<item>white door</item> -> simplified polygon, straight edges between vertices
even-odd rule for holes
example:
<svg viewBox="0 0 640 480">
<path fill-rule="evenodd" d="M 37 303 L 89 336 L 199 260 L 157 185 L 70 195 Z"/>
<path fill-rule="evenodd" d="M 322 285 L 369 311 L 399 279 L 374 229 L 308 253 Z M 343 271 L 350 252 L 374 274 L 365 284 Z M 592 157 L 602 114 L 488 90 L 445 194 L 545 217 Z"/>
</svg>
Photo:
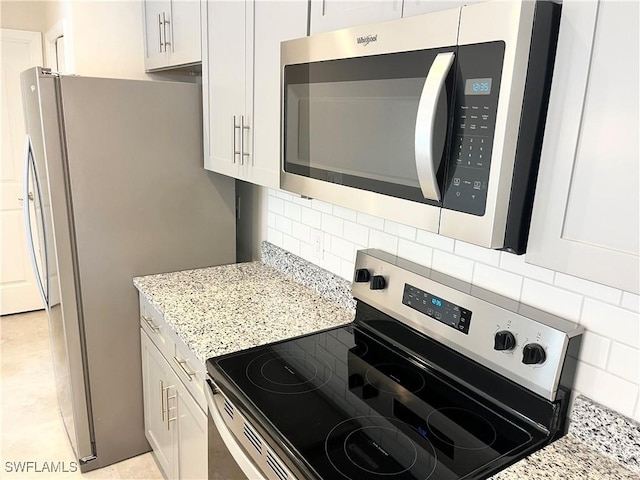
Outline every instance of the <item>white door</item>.
<svg viewBox="0 0 640 480">
<path fill-rule="evenodd" d="M 33 270 L 28 254 L 23 213 L 23 202 L 28 200 L 23 198 L 22 190 L 25 131 L 20 80 L 20 73 L 30 67 L 43 65 L 41 33 L 28 31 L 0 29 L 1 68 L 0 91 L 2 146 L 0 161 L 0 177 L 1 193 L 0 214 L 1 218 L 0 241 L 1 256 L 0 269 L 0 311 L 2 315 L 44 308 L 36 283 Z"/>
</svg>

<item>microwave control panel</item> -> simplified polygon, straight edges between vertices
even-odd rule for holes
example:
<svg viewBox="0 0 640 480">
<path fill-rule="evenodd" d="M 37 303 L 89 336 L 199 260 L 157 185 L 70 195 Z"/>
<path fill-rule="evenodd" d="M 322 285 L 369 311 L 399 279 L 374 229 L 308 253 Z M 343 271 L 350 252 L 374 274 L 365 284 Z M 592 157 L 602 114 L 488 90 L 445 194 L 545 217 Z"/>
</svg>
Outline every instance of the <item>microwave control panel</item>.
<svg viewBox="0 0 640 480">
<path fill-rule="evenodd" d="M 445 208 L 481 216 L 485 214 L 490 166 L 495 129 L 498 99 L 504 54 L 504 42 L 492 42 L 481 44 L 462 46 L 458 49 L 457 71 L 453 107 L 453 122 L 451 146 L 443 206 Z"/>
</svg>

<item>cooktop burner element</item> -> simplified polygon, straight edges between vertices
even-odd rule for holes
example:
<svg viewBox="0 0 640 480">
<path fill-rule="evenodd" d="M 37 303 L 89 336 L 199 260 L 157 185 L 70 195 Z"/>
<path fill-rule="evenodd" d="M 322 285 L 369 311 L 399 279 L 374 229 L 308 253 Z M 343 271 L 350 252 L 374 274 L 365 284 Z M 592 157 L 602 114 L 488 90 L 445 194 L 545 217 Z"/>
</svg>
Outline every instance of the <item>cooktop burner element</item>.
<svg viewBox="0 0 640 480">
<path fill-rule="evenodd" d="M 352 286 L 357 302 L 356 318 L 352 324 L 207 360 L 208 371 L 220 392 L 251 424 L 251 431 L 264 437 L 272 456 L 265 463 L 272 469 L 275 454 L 291 475 L 265 474 L 268 479 L 287 480 L 347 478 L 361 480 L 387 478 L 414 480 L 483 480 L 563 434 L 566 412 L 581 330 L 578 326 L 548 314 L 539 315 L 531 309 L 411 263 L 377 251 L 359 252 L 356 267 L 385 278 L 385 288 L 378 291 L 359 281 Z M 533 363 L 526 353 L 534 348 L 544 353 Z M 511 342 L 495 341 L 509 332 Z"/>
<path fill-rule="evenodd" d="M 338 472 L 348 479 L 359 479 L 364 475 L 379 476 L 392 476 L 396 478 L 430 478 L 436 468 L 437 460 L 435 449 L 426 438 L 412 438 L 408 435 L 417 436 L 407 425 L 397 419 L 377 416 L 363 416 L 346 420 L 335 426 L 330 432 L 325 442 L 325 450 L 330 462 Z M 417 448 L 417 442 L 421 443 L 421 448 Z"/>
<path fill-rule="evenodd" d="M 271 393 L 282 394 L 297 394 L 309 392 L 320 388 L 330 380 L 332 373 L 329 365 L 320 359 L 312 361 L 299 355 L 283 354 L 268 352 L 253 359 L 246 367 L 246 377 L 258 388 Z"/>
</svg>

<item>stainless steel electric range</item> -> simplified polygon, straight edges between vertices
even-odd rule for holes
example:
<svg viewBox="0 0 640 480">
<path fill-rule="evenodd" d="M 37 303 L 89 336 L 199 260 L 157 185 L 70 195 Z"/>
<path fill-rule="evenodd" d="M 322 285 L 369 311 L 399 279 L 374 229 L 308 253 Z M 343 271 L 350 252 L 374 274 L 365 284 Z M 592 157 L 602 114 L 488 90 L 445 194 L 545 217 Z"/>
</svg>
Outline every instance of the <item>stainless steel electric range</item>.
<svg viewBox="0 0 640 480">
<path fill-rule="evenodd" d="M 564 434 L 567 409 L 582 330 L 578 325 L 378 250 L 358 251 L 352 292 L 358 303 L 354 322 L 348 325 L 207 360 L 210 406 L 210 478 L 328 479 L 485 479 Z"/>
</svg>

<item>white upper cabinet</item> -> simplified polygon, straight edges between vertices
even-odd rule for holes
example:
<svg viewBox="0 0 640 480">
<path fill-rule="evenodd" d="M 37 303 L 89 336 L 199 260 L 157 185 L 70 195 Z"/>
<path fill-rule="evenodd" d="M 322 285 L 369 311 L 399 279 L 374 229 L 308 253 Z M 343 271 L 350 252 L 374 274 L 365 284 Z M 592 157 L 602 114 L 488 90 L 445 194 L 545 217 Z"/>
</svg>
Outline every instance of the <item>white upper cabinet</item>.
<svg viewBox="0 0 640 480">
<path fill-rule="evenodd" d="M 467 1 L 459 0 L 404 0 L 403 5 L 403 18 L 443 10 L 460 7 L 464 5 L 467 5 L 481 1 L 487 1 L 485 0 L 465 0 Z"/>
<path fill-rule="evenodd" d="M 313 34 L 351 27 L 401 18 L 403 5 L 402 0 L 354 0 L 350 1 L 334 0 L 310 0 L 310 33 Z"/>
<path fill-rule="evenodd" d="M 143 3 L 143 10 L 145 42 L 145 70 L 154 71 L 196 64 L 201 61 L 201 34 L 200 1 L 145 1 Z"/>
<path fill-rule="evenodd" d="M 527 262 L 639 294 L 639 244 L 639 163 L 638 133 L 639 77 L 639 4 L 635 2 L 564 2 L 552 88 L 529 240 Z"/>
<path fill-rule="evenodd" d="M 205 153 L 205 169 L 271 188 L 279 188 L 280 151 L 280 41 L 305 36 L 307 23 L 307 3 L 298 1 L 235 1 L 203 2 L 203 94 Z"/>
</svg>

